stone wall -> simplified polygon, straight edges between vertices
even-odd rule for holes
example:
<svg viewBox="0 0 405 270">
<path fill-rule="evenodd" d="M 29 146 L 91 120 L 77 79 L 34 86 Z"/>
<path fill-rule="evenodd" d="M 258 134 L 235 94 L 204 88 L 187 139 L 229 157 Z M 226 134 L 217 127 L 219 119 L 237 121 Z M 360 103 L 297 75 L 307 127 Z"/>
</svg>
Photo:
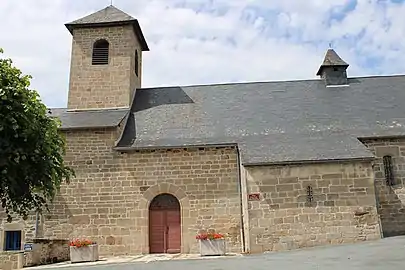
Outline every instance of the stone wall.
<svg viewBox="0 0 405 270">
<path fill-rule="evenodd" d="M 240 201 L 236 150 L 232 148 L 211 148 L 146 151 L 123 154 L 113 151 L 112 147 L 117 135 L 115 131 L 105 130 L 97 131 L 77 131 L 67 134 L 67 150 L 66 161 L 75 169 L 77 177 L 68 185 L 63 186 L 51 209 L 51 213 L 45 215 L 45 238 L 68 239 L 80 237 L 87 237 L 98 242 L 100 249 L 100 255 L 111 255 L 148 253 L 148 204 L 153 197 L 163 192 L 168 192 L 178 197 L 182 207 L 182 240 L 183 244 L 182 253 L 199 252 L 195 234 L 201 229 L 214 229 L 218 232 L 230 234 L 228 241 L 229 252 L 241 252 L 240 229 Z"/>
<path fill-rule="evenodd" d="M 373 169 L 375 173 L 375 183 L 378 197 L 378 210 L 381 220 L 381 224 L 384 237 L 400 235 L 405 235 L 405 151 L 405 139 L 380 139 L 376 140 L 363 140 L 363 143 L 374 153 L 377 158 L 374 162 Z M 383 158 L 386 154 L 392 156 L 393 161 L 394 181 L 394 185 L 387 185 L 384 171 Z"/>
<path fill-rule="evenodd" d="M 25 251 L 24 258 L 24 267 L 28 267 L 33 266 L 50 264 L 55 263 L 62 262 L 70 260 L 69 245 L 69 240 L 60 240 L 54 239 L 56 240 L 42 239 L 34 239 L 32 242 L 32 251 Z"/>
<path fill-rule="evenodd" d="M 344 243 L 349 243 L 380 238 L 380 228 L 376 209 L 373 172 L 370 162 L 343 163 L 281 166 L 250 167 L 246 168 L 248 194 L 259 193 L 260 197 L 258 201 L 249 201 L 250 244 L 251 252 L 256 252 L 286 250 L 321 245 Z M 312 202 L 308 203 L 307 186 L 312 186 L 313 197 Z"/>
<path fill-rule="evenodd" d="M 2 270 L 6 270 L 19 269 L 23 267 L 23 252 L 0 252 L 0 269 Z"/>
<path fill-rule="evenodd" d="M 23 220 L 19 217 L 14 215 L 11 223 L 7 222 L 7 216 L 4 210 L 0 212 L 0 252 L 4 250 L 5 231 L 21 231 L 21 246 L 22 250 L 25 243 L 35 238 L 35 214 L 29 215 L 27 220 Z"/>
<path fill-rule="evenodd" d="M 75 29 L 73 35 L 69 89 L 68 106 L 69 109 L 89 109 L 102 108 L 129 107 L 130 103 L 130 96 L 135 89 L 141 87 L 142 65 L 142 51 L 132 26 L 111 27 L 89 28 Z M 100 39 L 105 39 L 110 43 L 109 54 L 109 65 L 92 65 L 92 50 L 94 42 Z M 136 77 L 135 70 L 135 51 L 138 51 L 139 63 L 139 73 Z"/>
</svg>

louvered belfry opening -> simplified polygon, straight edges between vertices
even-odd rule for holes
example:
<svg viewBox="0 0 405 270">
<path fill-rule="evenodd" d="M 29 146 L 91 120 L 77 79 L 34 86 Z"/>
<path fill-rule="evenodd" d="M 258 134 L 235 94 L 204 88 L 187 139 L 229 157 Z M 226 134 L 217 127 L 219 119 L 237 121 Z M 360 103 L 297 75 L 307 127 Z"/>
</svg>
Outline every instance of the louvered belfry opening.
<svg viewBox="0 0 405 270">
<path fill-rule="evenodd" d="M 109 59 L 109 44 L 107 40 L 103 39 L 96 41 L 93 46 L 92 61 L 92 65 L 108 65 Z"/>
</svg>

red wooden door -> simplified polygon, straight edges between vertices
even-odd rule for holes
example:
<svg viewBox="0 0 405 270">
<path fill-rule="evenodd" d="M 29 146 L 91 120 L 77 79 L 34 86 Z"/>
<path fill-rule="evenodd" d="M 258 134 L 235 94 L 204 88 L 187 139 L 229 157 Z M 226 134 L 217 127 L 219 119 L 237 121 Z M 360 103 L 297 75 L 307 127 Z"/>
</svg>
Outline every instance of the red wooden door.
<svg viewBox="0 0 405 270">
<path fill-rule="evenodd" d="M 169 210 L 167 211 L 166 212 L 166 219 L 168 231 L 167 242 L 167 253 L 180 253 L 181 241 L 181 222 L 180 211 L 174 210 Z"/>
<path fill-rule="evenodd" d="M 152 253 L 165 253 L 164 247 L 164 243 L 165 239 L 164 240 L 166 226 L 165 225 L 165 218 L 164 211 L 157 209 L 159 210 L 151 210 L 149 215 L 150 223 L 149 244 L 151 252 Z"/>
<path fill-rule="evenodd" d="M 150 204 L 149 213 L 149 241 L 150 253 L 179 253 L 181 249 L 181 218 L 179 201 L 173 196 L 169 194 L 161 194 L 154 198 Z"/>
</svg>

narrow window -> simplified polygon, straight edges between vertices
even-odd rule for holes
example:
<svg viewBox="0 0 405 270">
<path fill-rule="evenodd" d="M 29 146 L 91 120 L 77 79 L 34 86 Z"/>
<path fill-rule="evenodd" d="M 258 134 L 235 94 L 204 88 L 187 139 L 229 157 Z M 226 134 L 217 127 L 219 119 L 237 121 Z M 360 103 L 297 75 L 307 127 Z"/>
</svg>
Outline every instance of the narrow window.
<svg viewBox="0 0 405 270">
<path fill-rule="evenodd" d="M 21 250 L 21 231 L 6 231 L 5 234 L 5 245 L 4 250 L 7 251 L 17 251 Z"/>
<path fill-rule="evenodd" d="M 138 76 L 139 68 L 139 61 L 138 56 L 138 52 L 136 49 L 135 54 L 135 72 L 136 76 Z"/>
<path fill-rule="evenodd" d="M 96 41 L 93 46 L 92 61 L 92 65 L 108 65 L 109 59 L 109 44 L 107 40 L 102 39 L 97 41 Z"/>
<path fill-rule="evenodd" d="M 307 201 L 308 203 L 312 203 L 313 201 L 313 190 L 312 186 L 308 185 L 307 188 Z"/>
<path fill-rule="evenodd" d="M 384 156 L 383 159 L 384 170 L 385 174 L 386 184 L 390 186 L 393 185 L 394 185 L 394 181 L 393 166 L 392 157 L 390 156 Z"/>
</svg>

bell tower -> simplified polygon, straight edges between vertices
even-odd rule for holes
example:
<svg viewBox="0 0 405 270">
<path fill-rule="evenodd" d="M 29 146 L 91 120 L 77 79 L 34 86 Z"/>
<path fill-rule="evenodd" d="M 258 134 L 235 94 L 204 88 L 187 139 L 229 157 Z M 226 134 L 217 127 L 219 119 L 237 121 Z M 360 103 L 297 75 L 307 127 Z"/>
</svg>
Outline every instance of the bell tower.
<svg viewBox="0 0 405 270">
<path fill-rule="evenodd" d="M 142 67 L 142 52 L 149 49 L 140 27 L 138 20 L 111 5 L 99 11 L 65 25 L 73 36 L 68 99 L 68 110 L 84 110 L 118 108 L 128 108 L 136 89 L 141 87 Z"/>
</svg>

